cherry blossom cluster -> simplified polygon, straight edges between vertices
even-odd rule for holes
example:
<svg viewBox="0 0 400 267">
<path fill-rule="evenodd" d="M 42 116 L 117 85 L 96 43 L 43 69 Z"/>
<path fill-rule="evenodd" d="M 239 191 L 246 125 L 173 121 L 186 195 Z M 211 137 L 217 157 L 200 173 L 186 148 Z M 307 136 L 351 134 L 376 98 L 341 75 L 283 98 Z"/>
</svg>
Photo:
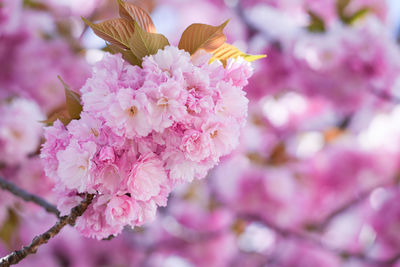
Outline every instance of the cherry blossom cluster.
<svg viewBox="0 0 400 267">
<path fill-rule="evenodd" d="M 39 104 L 42 112 L 50 112 L 58 108 L 63 104 L 64 98 L 64 94 L 62 86 L 57 79 L 57 75 L 59 75 L 74 88 L 78 88 L 82 86 L 89 75 L 89 65 L 80 54 L 78 56 L 66 41 L 60 38 L 59 34 L 54 27 L 48 26 L 56 24 L 55 19 L 48 13 L 38 10 L 33 11 L 23 8 L 23 0 L 4 0 L 0 12 L 0 60 L 2 63 L 0 67 L 0 99 L 16 97 L 23 97 L 34 101 Z M 60 25 L 67 26 L 64 21 L 59 21 Z M 51 37 L 52 38 L 44 38 L 44 36 Z"/>
<path fill-rule="evenodd" d="M 56 189 L 60 196 L 59 207 L 64 214 L 81 200 L 84 193 L 96 194 L 95 199 L 83 216 L 78 220 L 77 227 L 83 235 L 99 239 L 118 234 L 125 225 L 140 225 L 154 218 L 157 206 L 165 206 L 169 194 L 175 185 L 201 178 L 218 162 L 220 157 L 228 154 L 238 145 L 240 130 L 244 125 L 247 114 L 247 99 L 242 89 L 253 72 L 251 66 L 241 58 L 228 60 L 226 67 L 219 61 L 209 62 L 211 55 L 201 51 L 192 58 L 188 53 L 175 47 L 168 46 L 154 55 L 145 57 L 141 68 L 131 65 L 122 59 L 121 55 L 107 55 L 94 67 L 92 76 L 81 89 L 83 108 L 80 119 L 71 121 L 66 127 L 58 121 L 46 129 L 45 136 L 47 140 L 43 146 L 41 155 L 45 162 L 46 175 L 56 178 Z"/>
<path fill-rule="evenodd" d="M 40 138 L 43 131 L 41 123 L 39 121 L 44 119 L 44 116 L 40 110 L 39 106 L 35 102 L 20 98 L 16 98 L 12 100 L 0 102 L 0 163 L 13 165 L 19 163 L 25 159 L 30 153 L 34 153 L 38 148 L 40 143 Z M 26 130 L 28 127 L 29 131 Z"/>
<path fill-rule="evenodd" d="M 311 11 L 320 16 L 324 21 L 325 29 L 320 32 L 312 32 L 307 30 L 301 18 L 305 13 L 298 14 L 287 8 L 276 8 L 269 6 L 264 6 L 264 11 L 269 15 L 253 23 L 264 34 L 270 36 L 270 40 L 262 44 L 262 52 L 269 55 L 269 60 L 263 62 L 262 66 L 263 70 L 257 73 L 254 81 L 249 89 L 249 97 L 257 99 L 265 95 L 266 91 L 273 94 L 289 91 L 295 91 L 310 97 L 326 99 L 337 109 L 344 112 L 351 112 L 370 102 L 375 105 L 381 105 L 375 95 L 395 95 L 398 82 L 399 65 L 400 54 L 395 41 L 386 24 L 375 13 L 381 14 L 385 10 L 378 5 L 386 6 L 385 1 L 352 1 L 347 10 L 359 9 L 363 6 L 369 10 L 365 17 L 352 24 L 345 24 L 339 20 L 336 8 L 336 1 L 327 1 L 323 3 L 316 1 L 304 1 L 310 3 L 302 4 L 302 9 Z M 259 17 L 255 6 L 252 10 L 252 17 Z"/>
</svg>

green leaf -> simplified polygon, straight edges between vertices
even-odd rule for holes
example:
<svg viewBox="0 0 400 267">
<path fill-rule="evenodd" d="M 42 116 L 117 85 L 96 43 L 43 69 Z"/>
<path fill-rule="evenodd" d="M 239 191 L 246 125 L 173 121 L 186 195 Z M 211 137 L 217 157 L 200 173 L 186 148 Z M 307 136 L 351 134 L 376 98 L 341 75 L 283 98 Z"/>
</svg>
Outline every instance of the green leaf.
<svg viewBox="0 0 400 267">
<path fill-rule="evenodd" d="M 326 32 L 325 23 L 322 17 L 321 17 L 312 11 L 308 11 L 308 13 L 310 17 L 310 23 L 307 27 L 307 29 L 311 32 Z"/>
<path fill-rule="evenodd" d="M 351 2 L 351 0 L 337 0 L 336 6 L 339 17 L 343 23 L 350 25 L 354 24 L 358 20 L 363 18 L 364 16 L 370 12 L 370 8 L 366 7 L 364 7 L 357 11 L 351 15 L 346 14 L 346 9 L 349 5 Z"/>
<path fill-rule="evenodd" d="M 17 215 L 13 210 L 9 209 L 8 212 L 8 217 L 7 219 L 1 227 L 0 230 L 0 239 L 10 247 L 11 247 L 11 244 L 13 236 L 15 236 L 15 233 L 18 228 L 19 224 L 19 219 Z"/>
<path fill-rule="evenodd" d="M 338 11 L 340 12 L 338 13 L 343 12 L 344 12 L 344 11 L 348 6 L 350 4 L 351 0 L 337 0 L 336 6 Z"/>
<path fill-rule="evenodd" d="M 136 21 L 134 23 L 134 34 L 129 41 L 129 47 L 135 56 L 140 60 L 144 57 L 150 55 L 156 54 L 159 49 L 163 49 L 165 46 L 169 45 L 168 39 L 164 35 L 155 33 L 150 33 L 145 31 L 140 27 Z"/>
<path fill-rule="evenodd" d="M 119 47 L 126 50 L 129 46 L 129 39 L 133 36 L 134 32 L 134 26 L 131 21 L 124 18 L 118 18 L 112 19 L 96 24 L 92 23 L 84 18 L 82 16 L 82 19 L 86 24 L 92 28 L 95 34 L 106 41 Z"/>
<path fill-rule="evenodd" d="M 178 46 L 180 50 L 183 49 L 193 55 L 197 50 L 202 49 L 207 52 L 211 52 L 215 50 L 225 43 L 226 37 L 223 32 L 223 30 L 229 21 L 229 20 L 218 26 L 214 26 L 203 24 L 193 24 L 188 27 L 183 33 Z"/>
<path fill-rule="evenodd" d="M 266 55 L 255 55 L 245 54 L 243 57 L 246 61 L 251 62 L 252 62 L 259 59 L 265 58 L 268 56 Z"/>
<path fill-rule="evenodd" d="M 140 60 L 135 56 L 131 50 L 123 49 L 115 45 L 111 44 L 106 44 L 108 49 L 114 54 L 118 53 L 122 54 L 123 59 L 127 61 L 131 64 L 140 66 L 141 64 L 141 60 Z"/>
<path fill-rule="evenodd" d="M 46 4 L 35 2 L 37 1 L 31 0 L 24 0 L 23 3 L 24 8 L 35 9 L 35 10 L 48 11 L 50 10 L 48 6 Z M 2 7 L 2 3 L 0 3 L 0 8 Z"/>
<path fill-rule="evenodd" d="M 224 65 L 225 66 L 229 58 L 236 58 L 240 56 L 244 58 L 245 60 L 250 62 L 253 61 L 266 57 L 266 55 L 250 55 L 245 53 L 241 51 L 236 47 L 232 45 L 225 43 L 217 49 L 212 52 L 213 56 L 210 60 L 210 63 L 216 60 L 220 60 Z"/>
<path fill-rule="evenodd" d="M 121 17 L 131 21 L 132 24 L 134 20 L 135 21 L 137 22 L 141 28 L 148 32 L 152 33 L 156 33 L 156 30 L 152 20 L 148 13 L 139 7 L 131 3 L 124 2 L 123 0 L 118 0 L 119 9 L 119 13 Z"/>
<path fill-rule="evenodd" d="M 370 11 L 370 9 L 366 7 L 364 8 L 362 8 L 354 13 L 353 15 L 347 18 L 347 23 L 351 25 L 355 23 L 357 21 L 365 17 Z"/>
<path fill-rule="evenodd" d="M 68 85 L 64 82 L 60 76 L 58 77 L 64 87 L 66 100 L 66 105 L 59 108 L 50 114 L 47 120 L 41 122 L 49 125 L 53 125 L 53 124 L 57 119 L 61 121 L 65 126 L 69 124 L 73 119 L 80 119 L 80 114 L 82 110 L 82 107 L 80 99 L 80 95 L 72 91 Z"/>
<path fill-rule="evenodd" d="M 346 23 L 347 19 L 348 19 L 345 13 L 345 10 L 348 6 L 350 4 L 351 0 L 337 0 L 336 6 L 337 12 L 339 16 L 339 17 L 342 21 L 342 22 Z"/>
<path fill-rule="evenodd" d="M 66 108 L 71 119 L 79 119 L 83 108 L 82 107 L 79 94 L 70 90 L 70 87 L 64 82 L 60 76 L 57 76 L 59 80 L 60 80 L 64 87 L 66 100 Z"/>
<path fill-rule="evenodd" d="M 53 125 L 53 124 L 57 119 L 61 121 L 65 126 L 68 125 L 71 120 L 72 120 L 66 108 L 64 106 L 62 109 L 55 112 L 50 115 L 47 120 L 41 121 L 39 122 L 44 123 L 50 126 Z"/>
</svg>

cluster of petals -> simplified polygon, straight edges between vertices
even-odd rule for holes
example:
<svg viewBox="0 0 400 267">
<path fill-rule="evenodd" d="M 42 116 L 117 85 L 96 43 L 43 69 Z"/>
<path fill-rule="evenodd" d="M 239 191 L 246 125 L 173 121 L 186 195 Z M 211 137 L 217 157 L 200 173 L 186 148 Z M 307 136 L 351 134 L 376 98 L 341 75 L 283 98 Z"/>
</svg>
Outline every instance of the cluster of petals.
<svg viewBox="0 0 400 267">
<path fill-rule="evenodd" d="M 174 47 L 168 46 L 156 54 L 143 59 L 142 68 L 131 65 L 122 59 L 121 55 L 106 54 L 102 60 L 94 66 L 92 76 L 81 89 L 83 109 L 80 119 L 71 121 L 66 127 L 58 121 L 46 129 L 45 136 L 47 140 L 43 146 L 41 156 L 44 160 L 47 176 L 56 178 L 56 190 L 60 195 L 59 208 L 64 213 L 68 213 L 69 209 L 80 202 L 84 193 L 96 194 L 94 200 L 82 217 L 77 221 L 77 227 L 83 235 L 99 239 L 118 234 L 125 225 L 136 226 L 152 220 L 155 216 L 157 206 L 165 206 L 169 194 L 175 185 L 202 178 L 206 175 L 208 170 L 217 164 L 220 157 L 228 154 L 238 145 L 240 132 L 246 120 L 248 102 L 243 89 L 252 73 L 252 67 L 241 58 L 228 60 L 225 67 L 220 61 L 209 62 L 211 55 L 202 51 L 191 58 L 187 52 Z"/>
<path fill-rule="evenodd" d="M 398 62 L 400 55 L 390 35 L 378 20 L 371 18 L 363 24 L 352 27 L 345 27 L 339 26 L 333 27 L 324 35 L 316 35 L 309 34 L 293 43 L 291 50 L 293 63 L 296 70 L 296 80 L 300 91 L 308 95 L 325 97 L 337 106 L 349 110 L 362 106 L 366 99 L 375 93 L 390 93 L 395 83 L 400 66 Z"/>
<path fill-rule="evenodd" d="M 269 60 L 263 62 L 261 71 L 256 74 L 252 86 L 248 88 L 249 97 L 257 99 L 265 95 L 266 91 L 272 94 L 289 91 L 296 91 L 309 97 L 325 99 L 335 107 L 344 112 L 354 111 L 369 102 L 377 106 L 382 103 L 376 100 L 376 95 L 393 95 L 397 87 L 400 67 L 399 60 L 400 54 L 396 46 L 396 42 L 384 23 L 376 16 L 375 12 L 368 13 L 366 17 L 353 25 L 345 25 L 335 17 L 330 18 L 328 14 L 325 14 L 327 3 L 318 1 L 309 1 L 311 10 L 324 19 L 326 28 L 324 32 L 317 33 L 306 30 L 303 23 L 299 22 L 289 11 L 283 8 L 265 7 L 270 17 L 274 17 L 273 23 L 260 18 L 258 24 L 261 30 L 271 35 L 271 40 L 262 46 L 261 53 L 269 54 Z M 353 11 L 361 6 L 371 7 L 371 12 L 375 5 L 374 1 L 350 1 L 355 4 L 347 7 Z M 331 13 L 336 13 L 336 1 L 329 1 L 334 8 Z"/>
<path fill-rule="evenodd" d="M 64 98 L 64 91 L 62 85 L 57 78 L 59 74 L 73 89 L 78 88 L 82 86 L 89 75 L 90 71 L 89 66 L 82 56 L 75 54 L 71 46 L 61 39 L 54 38 L 57 34 L 54 28 L 48 25 L 55 25 L 54 19 L 50 14 L 36 10 L 33 11 L 23 8 L 23 0 L 8 0 L 1 2 L 0 19 L 0 60 L 2 63 L 0 67 L 0 98 L 3 99 L 18 96 L 33 100 L 40 105 L 42 111 L 49 113 L 57 109 L 63 104 Z M 52 36 L 52 38 L 43 38 L 43 36 Z"/>
<path fill-rule="evenodd" d="M 25 159 L 30 154 L 35 152 L 39 148 L 41 135 L 43 131 L 40 121 L 44 119 L 44 116 L 40 110 L 39 106 L 35 102 L 22 98 L 15 98 L 8 101 L 5 100 L 0 103 L 0 162 L 9 165 L 14 165 L 19 163 Z"/>
</svg>

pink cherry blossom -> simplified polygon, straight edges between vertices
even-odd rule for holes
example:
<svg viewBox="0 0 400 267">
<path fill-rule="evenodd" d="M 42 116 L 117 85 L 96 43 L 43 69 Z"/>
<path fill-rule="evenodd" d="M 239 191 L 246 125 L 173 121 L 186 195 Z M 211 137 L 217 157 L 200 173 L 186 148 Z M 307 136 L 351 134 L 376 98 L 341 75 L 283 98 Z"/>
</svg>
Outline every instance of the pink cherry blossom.
<svg viewBox="0 0 400 267">
<path fill-rule="evenodd" d="M 78 141 L 73 139 L 70 143 L 66 148 L 66 149 L 57 153 L 57 158 L 59 162 L 57 173 L 61 183 L 70 189 L 75 189 L 79 192 L 83 192 L 87 190 L 87 187 L 91 181 L 90 170 L 93 166 L 92 159 L 95 153 L 97 148 L 95 143 L 91 142 L 80 144 L 79 145 Z"/>
<path fill-rule="evenodd" d="M 248 83 L 248 79 L 252 76 L 253 72 L 253 68 L 251 66 L 249 62 L 245 61 L 242 57 L 238 57 L 237 59 L 229 58 L 227 62 L 225 78 L 224 80 L 231 81 L 232 81 L 233 85 L 236 86 L 242 87 L 247 85 Z"/>
<path fill-rule="evenodd" d="M 16 164 L 22 161 L 25 157 L 34 152 L 38 149 L 41 135 L 42 133 L 42 129 L 40 121 L 44 119 L 44 116 L 40 110 L 39 106 L 34 102 L 26 99 L 17 98 L 8 103 L 4 102 L 0 104 L 0 110 L 1 114 L 0 121 L 0 161 L 9 164 Z M 29 127 L 29 131 L 25 130 Z"/>
<path fill-rule="evenodd" d="M 199 131 L 190 129 L 185 131 L 184 134 L 180 148 L 185 153 L 185 157 L 193 161 L 200 162 L 200 161 L 209 157 L 211 153 L 211 143 L 207 135 Z"/>
<path fill-rule="evenodd" d="M 162 187 L 168 187 L 168 180 L 166 172 L 163 166 L 163 162 L 153 153 L 148 153 L 150 154 L 141 155 L 137 162 L 133 165 L 131 173 L 129 174 L 127 182 L 128 190 L 131 194 L 133 198 L 139 201 L 148 201 L 153 198 L 156 197 L 162 193 L 166 193 L 168 195 L 169 192 L 162 192 Z"/>
<path fill-rule="evenodd" d="M 116 96 L 117 103 L 112 104 L 108 112 L 110 114 L 105 116 L 106 124 L 112 128 L 114 128 L 118 135 L 126 136 L 130 138 L 137 136 L 145 136 L 149 134 L 151 130 L 151 124 L 148 119 L 150 110 L 148 98 L 144 93 L 127 89 L 121 89 Z"/>
<path fill-rule="evenodd" d="M 122 230 L 124 224 L 118 224 L 114 223 L 110 225 L 106 217 L 108 204 L 111 198 L 110 196 L 102 195 L 93 200 L 92 204 L 88 207 L 83 216 L 79 217 L 77 221 L 76 227 L 84 236 L 88 237 L 97 238 L 98 240 L 109 237 L 111 235 L 115 235 L 119 234 Z"/>
<path fill-rule="evenodd" d="M 107 207 L 105 211 L 105 216 L 108 224 L 113 225 L 124 225 L 129 224 L 133 221 L 137 219 L 137 212 L 138 206 L 136 202 L 129 196 L 124 195 L 122 196 L 113 196 L 109 202 L 108 201 Z"/>
<path fill-rule="evenodd" d="M 102 162 L 111 164 L 114 163 L 115 159 L 115 154 L 113 148 L 109 146 L 105 146 L 100 150 L 99 155 L 99 160 Z"/>
<path fill-rule="evenodd" d="M 44 168 L 47 176 L 54 178 L 57 174 L 58 164 L 57 153 L 65 149 L 65 148 L 70 142 L 68 134 L 63 124 L 58 120 L 54 122 L 52 127 L 45 128 L 44 136 L 47 141 L 42 145 L 40 157 L 45 161 Z"/>
</svg>

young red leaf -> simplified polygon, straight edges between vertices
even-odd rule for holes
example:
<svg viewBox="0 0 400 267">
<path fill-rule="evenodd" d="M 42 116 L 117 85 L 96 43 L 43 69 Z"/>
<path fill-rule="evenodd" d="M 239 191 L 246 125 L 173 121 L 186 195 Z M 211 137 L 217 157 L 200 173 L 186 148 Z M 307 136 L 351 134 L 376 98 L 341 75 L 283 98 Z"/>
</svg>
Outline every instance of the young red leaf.
<svg viewBox="0 0 400 267">
<path fill-rule="evenodd" d="M 92 28 L 95 34 L 106 41 L 119 47 L 123 49 L 127 49 L 129 45 L 128 42 L 131 37 L 134 33 L 134 27 L 133 23 L 129 20 L 122 18 L 111 19 L 97 24 L 92 23 L 84 18 L 82 19 L 85 23 Z"/>
<path fill-rule="evenodd" d="M 70 90 L 69 86 L 64 82 L 60 76 L 58 76 L 59 80 L 60 80 L 64 87 L 66 100 L 66 108 L 71 119 L 78 119 L 80 118 L 80 114 L 82 110 L 82 106 L 80 102 L 80 95 Z"/>
<path fill-rule="evenodd" d="M 119 8 L 119 13 L 121 17 L 126 19 L 132 22 L 135 21 L 138 23 L 141 28 L 148 32 L 152 33 L 156 33 L 156 30 L 152 20 L 148 13 L 139 7 L 133 4 L 125 2 L 122 0 L 118 0 Z"/>
<path fill-rule="evenodd" d="M 130 49 L 123 49 L 115 45 L 111 44 L 107 44 L 108 49 L 114 54 L 119 53 L 122 55 L 123 59 L 127 61 L 131 64 L 140 66 L 141 64 L 141 60 L 136 57 Z"/>
<path fill-rule="evenodd" d="M 207 52 L 211 52 L 215 50 L 225 43 L 226 37 L 223 32 L 223 30 L 229 21 L 229 20 L 218 26 L 214 26 L 203 24 L 193 24 L 188 27 L 183 33 L 178 46 L 180 50 L 183 49 L 193 55 L 197 50 L 202 49 Z"/>
<path fill-rule="evenodd" d="M 63 109 L 57 111 L 50 115 L 47 120 L 41 121 L 39 122 L 44 123 L 49 125 L 53 125 L 53 124 L 56 120 L 60 120 L 65 126 L 69 124 L 69 123 L 72 119 L 69 114 L 65 106 Z"/>
</svg>

